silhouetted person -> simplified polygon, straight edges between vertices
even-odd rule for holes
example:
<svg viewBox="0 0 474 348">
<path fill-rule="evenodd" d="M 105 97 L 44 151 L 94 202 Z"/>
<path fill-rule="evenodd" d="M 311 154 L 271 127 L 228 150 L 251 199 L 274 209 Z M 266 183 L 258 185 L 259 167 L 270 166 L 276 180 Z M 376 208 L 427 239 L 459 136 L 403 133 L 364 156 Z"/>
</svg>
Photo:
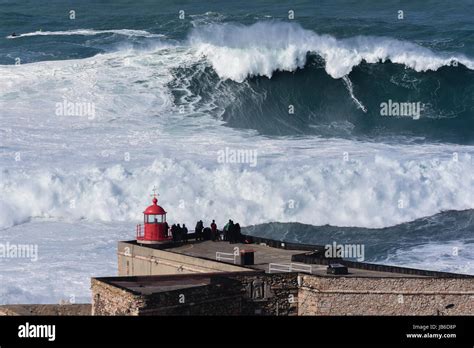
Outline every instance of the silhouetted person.
<svg viewBox="0 0 474 348">
<path fill-rule="evenodd" d="M 233 242 L 233 234 L 234 226 L 231 224 L 229 224 L 227 230 L 227 241 L 232 244 Z"/>
<path fill-rule="evenodd" d="M 171 228 L 171 232 L 173 241 L 178 241 L 178 226 L 177 228 L 176 224 L 173 224 Z"/>
<path fill-rule="evenodd" d="M 234 224 L 232 220 L 229 220 L 228 224 L 225 226 L 227 227 L 225 235 L 224 234 L 225 240 L 233 242 L 232 241 L 234 228 Z"/>
<path fill-rule="evenodd" d="M 214 241 L 218 240 L 218 235 L 217 226 L 214 219 L 212 222 L 210 226 L 211 232 L 211 239 Z"/>
<path fill-rule="evenodd" d="M 230 243 L 232 244 L 236 242 L 236 225 L 234 225 L 233 223 L 229 225 L 228 232 L 228 238 Z"/>
<path fill-rule="evenodd" d="M 205 229 L 204 227 L 203 234 L 203 239 L 206 240 L 210 240 L 211 238 L 211 228 L 207 227 Z"/>
<path fill-rule="evenodd" d="M 238 223 L 234 225 L 234 240 L 236 243 L 240 243 L 242 241 L 241 228 L 239 223 Z"/>
<path fill-rule="evenodd" d="M 181 230 L 182 232 L 182 239 L 184 243 L 187 243 L 188 241 L 188 230 L 185 224 L 183 224 L 183 226 Z"/>
<path fill-rule="evenodd" d="M 201 220 L 199 220 L 196 225 L 195 230 L 195 237 L 196 241 L 201 240 L 203 240 L 203 228 L 204 230 L 203 221 Z"/>
<path fill-rule="evenodd" d="M 176 231 L 177 229 L 177 241 L 182 241 L 182 228 L 180 224 L 178 222 L 177 226 Z"/>
<path fill-rule="evenodd" d="M 167 222 L 164 222 L 164 224 L 165 236 L 168 237 L 169 235 L 169 226 Z"/>
</svg>

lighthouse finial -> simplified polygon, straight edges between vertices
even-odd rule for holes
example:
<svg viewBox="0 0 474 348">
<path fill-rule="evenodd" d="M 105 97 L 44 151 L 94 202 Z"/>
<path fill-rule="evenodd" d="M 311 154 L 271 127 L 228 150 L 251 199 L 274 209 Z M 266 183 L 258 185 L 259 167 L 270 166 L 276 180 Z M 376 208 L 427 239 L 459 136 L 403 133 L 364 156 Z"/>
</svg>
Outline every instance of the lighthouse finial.
<svg viewBox="0 0 474 348">
<path fill-rule="evenodd" d="M 157 196 L 158 196 L 160 195 L 156 193 L 157 189 L 155 185 L 152 190 L 153 192 L 154 193 L 150 196 L 153 197 L 153 203 L 155 203 L 156 204 L 158 200 L 157 201 Z"/>
</svg>

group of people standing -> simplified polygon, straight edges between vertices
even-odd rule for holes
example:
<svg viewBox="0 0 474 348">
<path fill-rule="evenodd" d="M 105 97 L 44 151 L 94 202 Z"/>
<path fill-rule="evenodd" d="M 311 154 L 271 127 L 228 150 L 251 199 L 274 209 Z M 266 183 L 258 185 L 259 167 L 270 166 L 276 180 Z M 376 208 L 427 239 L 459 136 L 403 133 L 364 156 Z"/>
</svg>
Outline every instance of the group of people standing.
<svg viewBox="0 0 474 348">
<path fill-rule="evenodd" d="M 188 241 L 188 230 L 185 224 L 182 225 L 182 227 L 178 224 L 173 224 L 170 229 L 171 234 L 173 241 L 178 242 L 182 242 L 187 243 Z"/>
<path fill-rule="evenodd" d="M 232 244 L 242 242 L 241 228 L 239 223 L 233 224 L 235 223 L 231 220 L 225 225 L 222 231 L 218 230 L 214 219 L 209 227 L 204 227 L 203 221 L 199 220 L 196 225 L 195 230 L 195 237 L 196 241 L 212 240 L 213 241 L 228 241 Z M 173 242 L 181 242 L 188 243 L 188 229 L 184 223 L 182 226 L 179 224 L 173 224 L 170 229 L 168 225 L 165 221 L 165 228 L 167 232 L 172 238 Z"/>
<path fill-rule="evenodd" d="M 241 229 L 239 223 L 234 224 L 233 220 L 229 220 L 229 222 L 224 226 L 223 233 L 223 239 L 224 241 L 228 241 L 232 244 L 234 243 L 238 243 L 242 241 Z"/>
<path fill-rule="evenodd" d="M 219 235 L 220 233 L 217 228 L 217 223 L 216 225 L 215 220 L 212 220 L 210 227 L 204 227 L 203 221 L 199 220 L 196 225 L 195 230 L 195 237 L 196 241 L 203 240 L 212 240 L 214 241 L 219 240 Z"/>
<path fill-rule="evenodd" d="M 241 233 L 241 229 L 239 224 L 234 224 L 232 220 L 231 220 L 224 226 L 223 231 L 219 231 L 214 219 L 209 227 L 204 227 L 203 221 L 199 220 L 196 225 L 195 230 L 195 238 L 197 241 L 202 240 L 208 240 L 217 241 L 221 240 L 228 241 L 231 243 L 236 243 L 240 242 L 242 238 Z"/>
</svg>

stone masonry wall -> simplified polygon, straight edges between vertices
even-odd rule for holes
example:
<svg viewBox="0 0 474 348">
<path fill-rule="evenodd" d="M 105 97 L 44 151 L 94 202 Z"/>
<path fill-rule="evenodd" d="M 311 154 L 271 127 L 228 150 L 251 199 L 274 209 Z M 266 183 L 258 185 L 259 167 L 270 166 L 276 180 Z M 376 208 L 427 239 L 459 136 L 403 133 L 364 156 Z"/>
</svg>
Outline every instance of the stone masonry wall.
<svg viewBox="0 0 474 348">
<path fill-rule="evenodd" d="M 138 295 L 126 290 L 122 290 L 99 279 L 93 279 L 92 283 L 93 301 L 93 315 L 298 315 L 298 300 L 297 273 L 271 274 L 260 273 L 257 275 L 247 275 L 235 274 L 223 276 L 215 275 L 210 276 L 210 284 L 154 293 L 147 295 Z M 182 275 L 184 285 L 186 282 L 186 275 Z"/>
<path fill-rule="evenodd" d="M 301 286 L 299 290 L 299 315 L 474 315 L 474 279 L 440 278 L 365 278 L 343 277 L 318 277 L 307 275 L 301 275 Z"/>
<path fill-rule="evenodd" d="M 225 282 L 180 289 L 176 290 L 155 293 L 145 297 L 146 305 L 140 309 L 138 315 L 223 315 L 227 316 L 238 315 L 241 313 L 241 295 L 239 289 L 238 282 L 227 280 Z"/>
<path fill-rule="evenodd" d="M 297 273 L 290 273 L 268 274 L 262 273 L 254 276 L 233 276 L 234 279 L 238 279 L 241 285 L 241 291 L 243 295 L 242 310 L 242 315 L 261 315 L 288 316 L 297 315 L 298 311 L 298 294 Z"/>
<path fill-rule="evenodd" d="M 143 297 L 135 295 L 130 292 L 97 280 L 93 278 L 91 282 L 92 298 L 92 315 L 138 315 L 140 309 L 145 305 L 145 301 Z"/>
<path fill-rule="evenodd" d="M 269 274 L 261 273 L 257 275 L 239 275 L 213 276 L 211 285 L 154 294 L 146 299 L 146 307 L 140 310 L 139 315 L 286 315 L 298 315 L 298 303 L 297 274 Z"/>
<path fill-rule="evenodd" d="M 93 299 L 92 306 L 94 315 L 281 315 L 285 316 L 292 315 L 474 315 L 474 279 L 440 278 L 418 278 L 410 277 L 398 278 L 326 277 L 290 273 L 270 274 L 250 272 L 246 274 L 239 273 L 213 274 L 193 276 L 208 280 L 201 285 L 186 287 L 186 275 L 175 276 L 176 284 L 182 284 L 183 288 L 142 295 L 108 284 L 106 279 L 93 279 L 92 284 Z M 156 276 L 156 282 L 160 280 L 162 276 Z"/>
</svg>

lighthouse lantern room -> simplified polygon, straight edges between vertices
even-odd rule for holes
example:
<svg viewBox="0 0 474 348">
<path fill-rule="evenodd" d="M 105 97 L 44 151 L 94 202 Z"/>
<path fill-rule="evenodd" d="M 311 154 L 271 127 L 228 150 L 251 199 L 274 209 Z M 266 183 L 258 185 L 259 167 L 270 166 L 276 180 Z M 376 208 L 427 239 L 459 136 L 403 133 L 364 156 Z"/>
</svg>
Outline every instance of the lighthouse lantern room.
<svg viewBox="0 0 474 348">
<path fill-rule="evenodd" d="M 152 205 L 148 206 L 143 213 L 144 215 L 144 220 L 143 227 L 139 224 L 136 228 L 136 238 L 138 243 L 145 244 L 158 244 L 167 242 L 172 239 L 168 236 L 168 225 L 166 221 L 166 211 L 156 203 L 158 202 L 156 193 L 151 196 L 153 196 Z"/>
</svg>

